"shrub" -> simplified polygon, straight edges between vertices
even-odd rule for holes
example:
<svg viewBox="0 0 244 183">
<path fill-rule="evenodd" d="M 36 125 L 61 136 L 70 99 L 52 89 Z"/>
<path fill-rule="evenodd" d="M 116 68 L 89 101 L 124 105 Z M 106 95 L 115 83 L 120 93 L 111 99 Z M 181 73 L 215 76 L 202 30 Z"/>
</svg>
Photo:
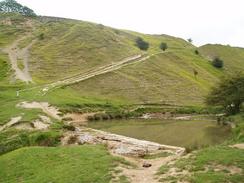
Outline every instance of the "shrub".
<svg viewBox="0 0 244 183">
<path fill-rule="evenodd" d="M 197 50 L 196 50 L 193 52 L 197 55 L 199 55 L 199 51 Z"/>
<path fill-rule="evenodd" d="M 211 92 L 210 93 L 207 97 L 205 102 L 209 105 L 217 105 L 222 106 L 225 110 L 227 114 L 235 114 L 240 112 L 241 110 L 242 103 L 244 102 L 244 75 L 240 74 L 241 75 L 234 76 L 221 81 L 216 87 L 212 88 Z"/>
<path fill-rule="evenodd" d="M 45 39 L 44 38 L 44 33 L 42 33 L 38 35 L 38 39 L 41 40 Z"/>
<path fill-rule="evenodd" d="M 136 45 L 137 45 L 139 49 L 144 50 L 148 50 L 149 46 L 149 43 L 145 41 L 140 37 L 139 36 L 136 40 Z"/>
<path fill-rule="evenodd" d="M 48 146 L 57 146 L 60 142 L 61 135 L 57 132 L 41 132 L 34 134 L 30 136 L 30 139 L 31 145 Z"/>
<path fill-rule="evenodd" d="M 190 38 L 186 40 L 190 43 L 191 43 L 194 41 Z"/>
<path fill-rule="evenodd" d="M 213 59 L 215 60 L 212 61 L 212 65 L 217 68 L 222 68 L 224 65 L 223 60 L 221 60 L 221 59 L 217 57 Z"/>
<path fill-rule="evenodd" d="M 69 131 L 75 131 L 76 128 L 74 126 L 70 125 L 65 125 L 64 124 L 63 129 L 65 129 Z"/>
<path fill-rule="evenodd" d="M 160 45 L 160 49 L 164 51 L 168 48 L 168 47 L 167 43 L 162 42 Z"/>
</svg>

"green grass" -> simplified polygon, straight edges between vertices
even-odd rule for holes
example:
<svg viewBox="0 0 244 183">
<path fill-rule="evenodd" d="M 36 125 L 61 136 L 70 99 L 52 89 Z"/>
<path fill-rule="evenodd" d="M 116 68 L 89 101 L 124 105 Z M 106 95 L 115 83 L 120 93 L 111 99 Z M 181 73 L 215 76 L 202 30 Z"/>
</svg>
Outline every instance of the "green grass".
<svg viewBox="0 0 244 183">
<path fill-rule="evenodd" d="M 116 159 L 109 155 L 105 148 L 102 146 L 85 146 L 67 147 L 39 147 L 23 148 L 12 152 L 5 155 L 0 156 L 0 182 L 3 183 L 7 182 L 12 183 L 31 182 L 36 183 L 53 182 L 66 183 L 83 182 L 106 183 L 110 181 L 111 177 L 111 173 L 112 168 L 116 165 Z"/>
<path fill-rule="evenodd" d="M 30 67 L 31 69 L 31 73 L 36 81 L 41 81 L 43 82 L 55 80 L 83 72 L 109 64 L 112 62 L 116 62 L 132 55 L 139 54 L 140 50 L 134 46 L 134 37 L 126 34 L 121 31 L 100 25 L 82 21 L 65 20 L 59 21 L 50 21 L 41 24 L 43 25 L 32 34 L 38 35 L 42 33 L 44 34 L 44 39 L 39 41 L 32 47 Z M 38 67 L 38 70 L 33 70 Z M 69 67 L 65 66 L 69 65 Z"/>
<path fill-rule="evenodd" d="M 193 183 L 217 183 L 221 182 L 225 183 L 229 182 L 238 183 L 242 182 L 244 178 L 244 155 L 243 150 L 239 149 L 235 149 L 221 145 L 221 146 L 210 147 L 205 149 L 200 150 L 194 153 L 191 157 L 178 160 L 176 163 L 169 165 L 165 165 L 161 167 L 158 171 L 157 175 L 165 174 L 172 168 L 177 169 L 177 172 L 187 171 L 190 173 L 186 175 L 179 175 L 174 177 L 174 180 L 181 180 Z M 236 167 L 240 168 L 241 172 L 237 172 L 233 174 L 230 174 L 230 170 L 232 167 Z M 218 166 L 222 166 L 224 168 L 221 170 L 215 170 Z M 172 178 L 167 177 L 160 180 L 163 182 L 167 180 Z"/>
<path fill-rule="evenodd" d="M 1 53 L 1 50 L 0 53 L 0 83 L 4 83 L 8 82 L 10 78 L 9 77 L 10 71 L 10 67 L 8 63 L 8 56 L 5 54 Z"/>
<path fill-rule="evenodd" d="M 115 29 L 98 24 L 80 21 L 66 19 L 44 18 L 39 17 L 31 20 L 33 28 L 30 36 L 22 40 L 19 44 L 20 47 L 24 47 L 34 39 L 38 40 L 32 47 L 30 51 L 31 55 L 29 66 L 31 75 L 36 83 L 44 83 L 54 81 L 106 65 L 119 61 L 129 56 L 142 53 L 135 45 L 135 41 L 136 37 L 141 37 L 151 44 L 148 51 L 143 53 L 152 54 L 158 53 L 144 62 L 131 65 L 117 71 L 98 76 L 71 86 L 70 88 L 75 90 L 75 96 L 81 96 L 83 99 L 87 97 L 91 99 L 116 102 L 121 103 L 166 103 L 178 105 L 191 105 L 200 106 L 204 105 L 204 96 L 208 94 L 210 88 L 224 75 L 225 71 L 214 68 L 205 57 L 194 53 L 196 49 L 193 45 L 182 39 L 166 35 L 146 35 L 135 32 Z M 20 35 L 24 33 L 27 29 L 25 24 L 18 26 L 21 31 L 16 28 L 15 24 L 29 20 L 20 16 L 12 15 L 13 25 L 3 25 L 3 29 L 11 28 Z M 161 42 L 167 43 L 169 48 L 163 53 L 159 54 L 160 50 L 159 46 Z M 3 40 L 13 36 L 16 38 L 16 33 L 7 33 L 2 35 Z M 237 67 L 243 57 L 236 56 L 234 60 Z M 195 79 L 193 71 L 197 70 L 198 74 Z M 231 70 L 232 66 L 227 64 L 226 69 Z M 43 34 L 43 39 L 38 39 L 39 34 Z M 1 20 L 7 19 L 5 14 Z"/>
<path fill-rule="evenodd" d="M 188 50 L 184 51 L 171 51 L 157 55 L 141 63 L 134 64 L 116 71 L 95 77 L 85 81 L 70 86 L 80 93 L 88 93 L 98 97 L 102 97 L 114 100 L 129 101 L 132 103 L 164 103 L 178 105 L 203 105 L 204 97 L 208 93 L 210 88 L 217 82 L 222 74 L 221 72 L 214 68 L 205 60 L 201 56 L 196 56 Z M 196 69 L 199 73 L 196 79 L 194 76 L 193 70 Z"/>
<path fill-rule="evenodd" d="M 22 16 L 18 14 L 12 13 L 0 13 L 0 48 L 6 46 L 15 40 L 18 36 L 22 35 L 28 31 L 28 25 L 24 23 L 29 20 L 29 18 Z"/>
<path fill-rule="evenodd" d="M 29 146 L 55 146 L 60 145 L 60 140 L 62 133 L 63 132 L 59 129 L 55 128 L 50 131 L 43 131 L 45 132 L 39 131 L 28 131 L 12 129 L 9 129 L 1 132 L 0 137 L 0 155 L 4 154 L 19 148 Z"/>
<path fill-rule="evenodd" d="M 243 73 L 244 63 L 244 49 L 242 48 L 227 46 L 215 44 L 208 44 L 203 46 L 199 48 L 199 50 L 202 55 L 211 60 L 212 60 L 216 57 L 217 57 L 221 58 L 224 62 L 224 68 L 223 68 L 226 73 L 231 74 L 242 71 Z"/>
</svg>

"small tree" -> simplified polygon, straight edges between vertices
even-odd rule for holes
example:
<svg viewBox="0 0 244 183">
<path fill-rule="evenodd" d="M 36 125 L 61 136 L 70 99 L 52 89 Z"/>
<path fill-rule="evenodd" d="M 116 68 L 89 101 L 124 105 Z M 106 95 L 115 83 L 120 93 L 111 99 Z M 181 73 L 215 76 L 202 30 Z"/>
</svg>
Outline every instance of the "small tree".
<svg viewBox="0 0 244 183">
<path fill-rule="evenodd" d="M 196 78 L 198 74 L 198 71 L 195 69 L 193 69 L 194 77 Z"/>
<path fill-rule="evenodd" d="M 162 42 L 160 45 L 160 49 L 164 51 L 168 48 L 168 47 L 167 43 Z"/>
<path fill-rule="evenodd" d="M 190 43 L 191 43 L 194 41 L 190 38 L 186 40 Z"/>
<path fill-rule="evenodd" d="M 241 106 L 244 101 L 244 76 L 242 73 L 241 75 L 235 76 L 221 81 L 217 86 L 213 88 L 208 96 L 207 95 L 206 102 L 207 104 L 216 106 L 218 105 L 223 106 L 227 114 L 235 114 L 240 112 L 240 110 Z"/>
<path fill-rule="evenodd" d="M 219 57 L 217 57 L 213 59 L 212 64 L 214 67 L 218 68 L 222 68 L 224 65 L 223 59 L 222 61 Z"/>
<path fill-rule="evenodd" d="M 149 43 L 145 41 L 140 37 L 139 36 L 136 40 L 136 44 L 138 47 L 139 48 L 142 50 L 147 50 L 149 47 Z"/>
<path fill-rule="evenodd" d="M 196 50 L 193 52 L 197 55 L 199 55 L 199 51 L 197 50 Z"/>
</svg>

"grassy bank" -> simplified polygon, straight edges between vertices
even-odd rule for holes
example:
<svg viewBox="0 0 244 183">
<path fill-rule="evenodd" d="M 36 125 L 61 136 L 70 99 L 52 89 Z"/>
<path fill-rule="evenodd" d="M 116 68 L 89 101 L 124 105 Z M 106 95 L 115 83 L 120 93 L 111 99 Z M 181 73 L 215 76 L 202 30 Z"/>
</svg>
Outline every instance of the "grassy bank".
<svg viewBox="0 0 244 183">
<path fill-rule="evenodd" d="M 161 180 L 163 182 L 168 181 L 173 183 L 178 181 L 178 180 L 191 182 L 194 183 L 220 183 L 218 182 L 225 183 L 230 182 L 234 183 L 238 183 L 243 182 L 244 178 L 244 150 L 231 147 L 232 144 L 240 143 L 244 143 L 244 113 L 239 115 L 229 117 L 229 120 L 231 120 L 236 124 L 236 128 L 232 132 L 232 138 L 227 141 L 223 144 L 210 147 L 200 150 L 193 152 L 189 157 L 185 157 L 177 161 L 170 165 L 162 166 L 158 173 L 162 177 Z M 179 173 L 175 176 L 169 175 L 169 172 L 173 169 Z"/>
<path fill-rule="evenodd" d="M 0 156 L 0 182 L 3 183 L 9 182 L 10 183 L 21 183 L 28 182 L 32 183 L 41 182 L 50 182 L 67 183 L 82 182 L 105 183 L 109 182 L 111 179 L 111 172 L 112 168 L 116 165 L 116 159 L 109 155 L 104 146 L 83 146 L 69 147 L 39 147 L 23 148 L 12 152 L 5 155 Z"/>
</svg>

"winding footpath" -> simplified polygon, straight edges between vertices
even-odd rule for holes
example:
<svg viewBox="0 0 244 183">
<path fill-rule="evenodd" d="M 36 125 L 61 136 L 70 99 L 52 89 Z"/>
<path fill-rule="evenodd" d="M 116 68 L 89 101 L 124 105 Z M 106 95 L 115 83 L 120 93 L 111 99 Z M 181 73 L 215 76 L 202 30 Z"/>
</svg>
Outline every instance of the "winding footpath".
<svg viewBox="0 0 244 183">
<path fill-rule="evenodd" d="M 18 79 L 24 82 L 29 83 L 33 82 L 31 76 L 29 72 L 28 61 L 29 63 L 29 50 L 36 41 L 37 40 L 34 40 L 29 44 L 25 47 L 21 49 L 18 46 L 19 42 L 20 42 L 30 36 L 31 35 L 26 35 L 19 39 L 18 39 L 11 44 L 11 45 L 6 48 L 5 48 L 2 50 L 3 52 L 8 54 L 11 65 L 12 70 L 16 73 L 14 75 L 16 80 L 17 79 Z M 20 65 L 22 67 L 24 68 L 20 68 Z"/>
</svg>

